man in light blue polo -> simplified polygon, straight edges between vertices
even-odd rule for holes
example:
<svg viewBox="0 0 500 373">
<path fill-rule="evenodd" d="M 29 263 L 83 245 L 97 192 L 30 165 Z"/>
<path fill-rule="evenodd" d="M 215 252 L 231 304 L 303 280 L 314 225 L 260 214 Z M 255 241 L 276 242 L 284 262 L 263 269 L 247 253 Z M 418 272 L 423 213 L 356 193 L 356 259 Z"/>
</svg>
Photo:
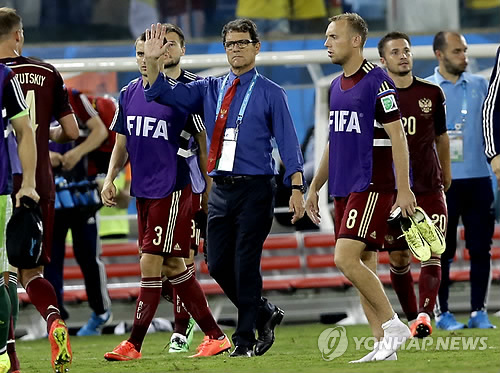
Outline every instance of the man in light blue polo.
<svg viewBox="0 0 500 373">
<path fill-rule="evenodd" d="M 445 93 L 447 110 L 447 127 L 450 140 L 450 153 L 452 165 L 452 184 L 446 195 L 448 210 L 448 225 L 446 241 L 446 251 L 441 255 L 442 278 L 436 310 L 436 326 L 441 329 L 450 330 L 462 329 L 465 325 L 457 321 L 448 308 L 448 301 L 450 280 L 449 269 L 455 255 L 457 243 L 457 226 L 461 217 L 465 230 L 466 246 L 470 253 L 471 315 L 468 324 L 468 328 L 493 328 L 486 313 L 486 301 L 490 280 L 490 257 L 491 241 L 494 228 L 494 216 L 491 209 L 494 198 L 488 163 L 484 151 L 482 132 L 482 106 L 487 93 L 488 83 L 483 77 L 466 72 L 467 64 L 467 44 L 463 35 L 455 32 L 440 32 L 435 35 L 433 49 L 439 64 L 433 75 L 426 79 L 439 85 Z"/>
</svg>

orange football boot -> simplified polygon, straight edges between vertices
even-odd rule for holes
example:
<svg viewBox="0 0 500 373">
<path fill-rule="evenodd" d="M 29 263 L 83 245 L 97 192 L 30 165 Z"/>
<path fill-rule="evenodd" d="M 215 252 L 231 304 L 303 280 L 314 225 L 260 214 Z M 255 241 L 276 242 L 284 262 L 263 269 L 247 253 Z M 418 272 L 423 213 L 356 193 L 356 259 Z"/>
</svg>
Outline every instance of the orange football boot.
<svg viewBox="0 0 500 373">
<path fill-rule="evenodd" d="M 198 353 L 188 357 L 199 357 L 212 356 L 217 355 L 229 350 L 231 348 L 231 344 L 228 338 L 224 334 L 224 338 L 222 340 L 216 339 L 212 339 L 208 338 L 203 340 L 203 341 L 198 348 Z"/>
<path fill-rule="evenodd" d="M 71 346 L 69 340 L 69 335 L 67 327 L 65 323 L 62 319 L 57 319 L 52 323 L 48 337 L 51 345 L 52 358 L 51 359 L 52 365 L 55 373 L 67 373 L 72 362 L 72 355 Z"/>
<path fill-rule="evenodd" d="M 121 342 L 118 346 L 114 348 L 112 352 L 108 352 L 104 354 L 104 358 L 109 361 L 128 361 L 142 358 L 142 354 L 136 350 L 133 344 L 127 340 Z"/>
<path fill-rule="evenodd" d="M 410 330 L 413 337 L 422 338 L 424 338 L 430 335 L 431 335 L 432 331 L 431 320 L 429 315 L 425 313 L 420 313 L 415 321 L 411 326 Z"/>
</svg>

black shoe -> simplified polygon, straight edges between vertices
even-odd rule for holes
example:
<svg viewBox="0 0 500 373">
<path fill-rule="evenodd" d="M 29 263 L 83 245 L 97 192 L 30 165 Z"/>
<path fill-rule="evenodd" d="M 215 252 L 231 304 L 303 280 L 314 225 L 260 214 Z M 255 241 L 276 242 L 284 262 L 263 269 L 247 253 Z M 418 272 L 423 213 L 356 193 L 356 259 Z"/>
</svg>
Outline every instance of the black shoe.
<svg viewBox="0 0 500 373">
<path fill-rule="evenodd" d="M 258 337 L 255 348 L 255 354 L 259 356 L 265 354 L 272 346 L 275 340 L 274 330 L 276 326 L 280 324 L 284 316 L 284 311 L 278 307 L 275 306 L 275 309 L 271 316 L 268 320 L 264 325 L 262 329 L 258 329 Z"/>
<path fill-rule="evenodd" d="M 253 351 L 251 348 L 244 346 L 239 346 L 237 345 L 233 351 L 234 352 L 231 352 L 229 356 L 232 357 L 251 357 L 255 356 Z"/>
</svg>

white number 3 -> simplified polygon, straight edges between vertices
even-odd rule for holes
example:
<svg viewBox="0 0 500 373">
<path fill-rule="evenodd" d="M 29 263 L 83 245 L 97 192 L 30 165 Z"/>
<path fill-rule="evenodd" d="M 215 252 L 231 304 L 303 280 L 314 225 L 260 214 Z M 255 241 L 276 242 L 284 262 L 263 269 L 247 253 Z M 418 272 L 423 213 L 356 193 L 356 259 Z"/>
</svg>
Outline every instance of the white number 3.
<svg viewBox="0 0 500 373">
<path fill-rule="evenodd" d="M 154 229 L 158 237 L 153 240 L 153 244 L 157 246 L 160 245 L 161 241 L 162 231 L 162 227 L 160 226 L 156 226 Z"/>
</svg>

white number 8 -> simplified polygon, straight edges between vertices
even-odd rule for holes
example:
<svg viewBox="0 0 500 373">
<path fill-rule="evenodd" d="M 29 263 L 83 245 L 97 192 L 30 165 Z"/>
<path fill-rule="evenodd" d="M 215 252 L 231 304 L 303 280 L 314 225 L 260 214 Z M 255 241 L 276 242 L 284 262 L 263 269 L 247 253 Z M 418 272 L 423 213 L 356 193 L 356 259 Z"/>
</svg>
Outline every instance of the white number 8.
<svg viewBox="0 0 500 373">
<path fill-rule="evenodd" d="M 348 214 L 348 218 L 346 223 L 346 227 L 351 230 L 354 226 L 356 221 L 356 219 L 358 213 L 356 209 L 351 209 Z"/>
</svg>

